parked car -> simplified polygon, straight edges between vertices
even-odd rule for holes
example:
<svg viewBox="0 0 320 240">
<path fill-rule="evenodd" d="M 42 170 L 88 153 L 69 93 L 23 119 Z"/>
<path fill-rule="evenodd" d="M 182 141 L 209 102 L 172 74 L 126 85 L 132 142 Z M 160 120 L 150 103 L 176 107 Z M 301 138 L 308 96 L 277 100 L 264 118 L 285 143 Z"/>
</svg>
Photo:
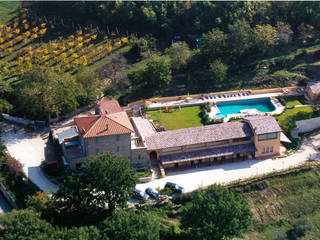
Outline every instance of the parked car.
<svg viewBox="0 0 320 240">
<path fill-rule="evenodd" d="M 136 189 L 135 192 L 134 197 L 139 200 L 147 200 L 149 199 L 149 195 L 140 190 Z"/>
<path fill-rule="evenodd" d="M 159 197 L 159 193 L 155 190 L 149 187 L 144 191 L 152 198 L 157 199 Z"/>
<path fill-rule="evenodd" d="M 169 188 L 173 190 L 173 192 L 179 193 L 183 193 L 185 190 L 183 187 L 178 185 L 178 184 L 170 182 L 168 182 L 165 184 L 165 188 Z"/>
<path fill-rule="evenodd" d="M 53 176 L 60 176 L 62 173 L 61 168 L 60 170 L 58 160 L 54 160 L 54 161 L 47 162 L 43 162 L 41 166 L 42 168 L 48 175 Z"/>
</svg>

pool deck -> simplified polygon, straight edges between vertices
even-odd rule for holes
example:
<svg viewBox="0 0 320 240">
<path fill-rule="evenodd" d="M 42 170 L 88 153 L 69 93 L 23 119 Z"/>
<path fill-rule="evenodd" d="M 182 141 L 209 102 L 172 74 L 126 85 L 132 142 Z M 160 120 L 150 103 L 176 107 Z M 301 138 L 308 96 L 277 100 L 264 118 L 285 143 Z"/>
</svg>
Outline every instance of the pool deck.
<svg viewBox="0 0 320 240">
<path fill-rule="evenodd" d="M 215 119 L 215 115 L 220 112 L 218 108 L 215 104 L 221 102 L 240 101 L 253 99 L 270 98 L 271 103 L 275 106 L 275 110 L 271 112 L 261 112 L 255 109 L 248 109 L 248 111 L 241 110 L 243 111 L 242 113 L 230 114 L 223 118 L 224 122 L 228 122 L 232 117 L 238 118 L 242 118 L 249 115 L 269 114 L 272 115 L 281 114 L 284 110 L 285 108 L 276 98 L 274 98 L 282 94 L 278 94 L 272 93 L 274 94 L 261 94 L 246 96 L 246 98 L 235 98 L 226 100 L 220 99 L 222 100 L 214 102 L 211 107 L 211 111 L 208 115 L 210 119 Z"/>
<path fill-rule="evenodd" d="M 243 96 L 235 96 L 216 98 L 200 97 L 202 98 L 189 98 L 181 100 L 163 101 L 153 102 L 148 105 L 148 110 L 154 110 L 165 109 L 165 107 L 177 108 L 178 107 L 184 107 L 200 105 L 205 103 L 209 103 L 213 105 L 220 102 L 229 102 L 234 101 L 245 100 L 265 98 L 270 98 L 272 102 L 276 109 L 272 112 L 268 113 L 272 115 L 275 114 L 280 114 L 284 109 L 284 108 L 275 97 L 283 95 L 282 93 L 268 93 L 266 94 L 255 94 Z M 248 114 L 239 113 L 241 114 L 230 114 L 224 118 L 224 121 L 228 121 L 232 117 L 242 117 Z M 213 117 L 217 113 L 217 109 L 214 107 L 208 117 Z"/>
</svg>

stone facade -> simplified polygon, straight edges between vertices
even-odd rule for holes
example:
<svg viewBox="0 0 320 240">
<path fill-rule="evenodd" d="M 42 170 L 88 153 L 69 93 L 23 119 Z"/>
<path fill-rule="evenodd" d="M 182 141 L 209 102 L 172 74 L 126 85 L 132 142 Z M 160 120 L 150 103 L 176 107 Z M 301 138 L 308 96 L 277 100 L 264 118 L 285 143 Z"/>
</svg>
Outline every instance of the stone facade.
<svg viewBox="0 0 320 240">
<path fill-rule="evenodd" d="M 144 148 L 140 148 L 132 149 L 131 152 L 131 163 L 132 167 L 137 168 L 147 168 L 149 165 L 147 149 L 146 147 L 142 147 Z"/>
<path fill-rule="evenodd" d="M 125 134 L 123 135 L 113 135 L 100 137 L 86 138 L 84 140 L 84 145 L 87 157 L 88 156 L 94 156 L 100 153 L 105 152 L 112 152 L 117 154 L 121 154 L 124 158 L 130 159 L 131 157 L 131 138 L 130 134 Z"/>
</svg>

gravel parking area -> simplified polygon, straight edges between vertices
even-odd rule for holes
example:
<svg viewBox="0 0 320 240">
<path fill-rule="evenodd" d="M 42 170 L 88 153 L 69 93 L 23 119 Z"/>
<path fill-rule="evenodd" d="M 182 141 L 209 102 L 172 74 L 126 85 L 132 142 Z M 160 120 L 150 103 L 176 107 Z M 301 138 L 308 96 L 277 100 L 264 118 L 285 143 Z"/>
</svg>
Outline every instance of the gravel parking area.
<svg viewBox="0 0 320 240">
<path fill-rule="evenodd" d="M 147 187 L 158 188 L 162 189 L 167 181 L 176 183 L 184 187 L 187 193 L 200 188 L 206 187 L 213 184 L 225 184 L 253 177 L 270 173 L 276 171 L 280 171 L 300 165 L 309 160 L 320 160 L 320 157 L 318 149 L 320 146 L 320 132 L 305 139 L 298 151 L 291 155 L 284 158 L 260 160 L 249 160 L 240 162 L 224 164 L 213 166 L 169 173 L 166 178 L 158 179 L 148 183 L 142 184 L 138 184 L 136 188 L 144 191 Z"/>
<path fill-rule="evenodd" d="M 54 192 L 58 190 L 58 186 L 50 181 L 44 174 L 40 167 L 41 163 L 45 158 L 46 151 L 50 150 L 46 144 L 47 140 L 45 137 L 47 135 L 46 132 L 35 132 L 22 127 L 5 122 L 0 122 L 0 126 L 2 130 L 1 142 L 6 146 L 10 155 L 20 161 L 23 165 L 23 170 L 26 175 L 34 183 L 43 191 L 48 194 Z"/>
</svg>

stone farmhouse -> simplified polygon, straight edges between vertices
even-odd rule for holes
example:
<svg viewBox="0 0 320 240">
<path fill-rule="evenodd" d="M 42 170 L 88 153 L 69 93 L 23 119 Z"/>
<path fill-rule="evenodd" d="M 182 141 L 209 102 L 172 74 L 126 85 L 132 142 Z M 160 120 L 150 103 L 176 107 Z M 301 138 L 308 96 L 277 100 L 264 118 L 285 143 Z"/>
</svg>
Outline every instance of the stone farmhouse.
<svg viewBox="0 0 320 240">
<path fill-rule="evenodd" d="M 128 117 L 127 113 L 123 111 L 116 100 L 102 100 L 96 104 L 95 115 L 74 118 L 75 127 L 59 134 L 59 140 L 62 147 L 65 160 L 73 170 L 78 169 L 88 156 L 93 156 L 103 152 L 112 152 L 120 154 L 129 159 L 134 168 L 145 168 L 155 164 L 161 169 L 162 176 L 166 176 L 164 171 L 173 169 L 208 165 L 240 160 L 255 159 L 278 156 L 280 152 L 281 141 L 286 138 L 276 120 L 270 116 L 252 116 L 240 121 L 167 131 L 157 132 L 150 120 L 140 117 Z"/>
<path fill-rule="evenodd" d="M 307 85 L 306 90 L 312 101 L 316 101 L 319 100 L 320 92 L 320 82 L 308 82 Z"/>
</svg>

